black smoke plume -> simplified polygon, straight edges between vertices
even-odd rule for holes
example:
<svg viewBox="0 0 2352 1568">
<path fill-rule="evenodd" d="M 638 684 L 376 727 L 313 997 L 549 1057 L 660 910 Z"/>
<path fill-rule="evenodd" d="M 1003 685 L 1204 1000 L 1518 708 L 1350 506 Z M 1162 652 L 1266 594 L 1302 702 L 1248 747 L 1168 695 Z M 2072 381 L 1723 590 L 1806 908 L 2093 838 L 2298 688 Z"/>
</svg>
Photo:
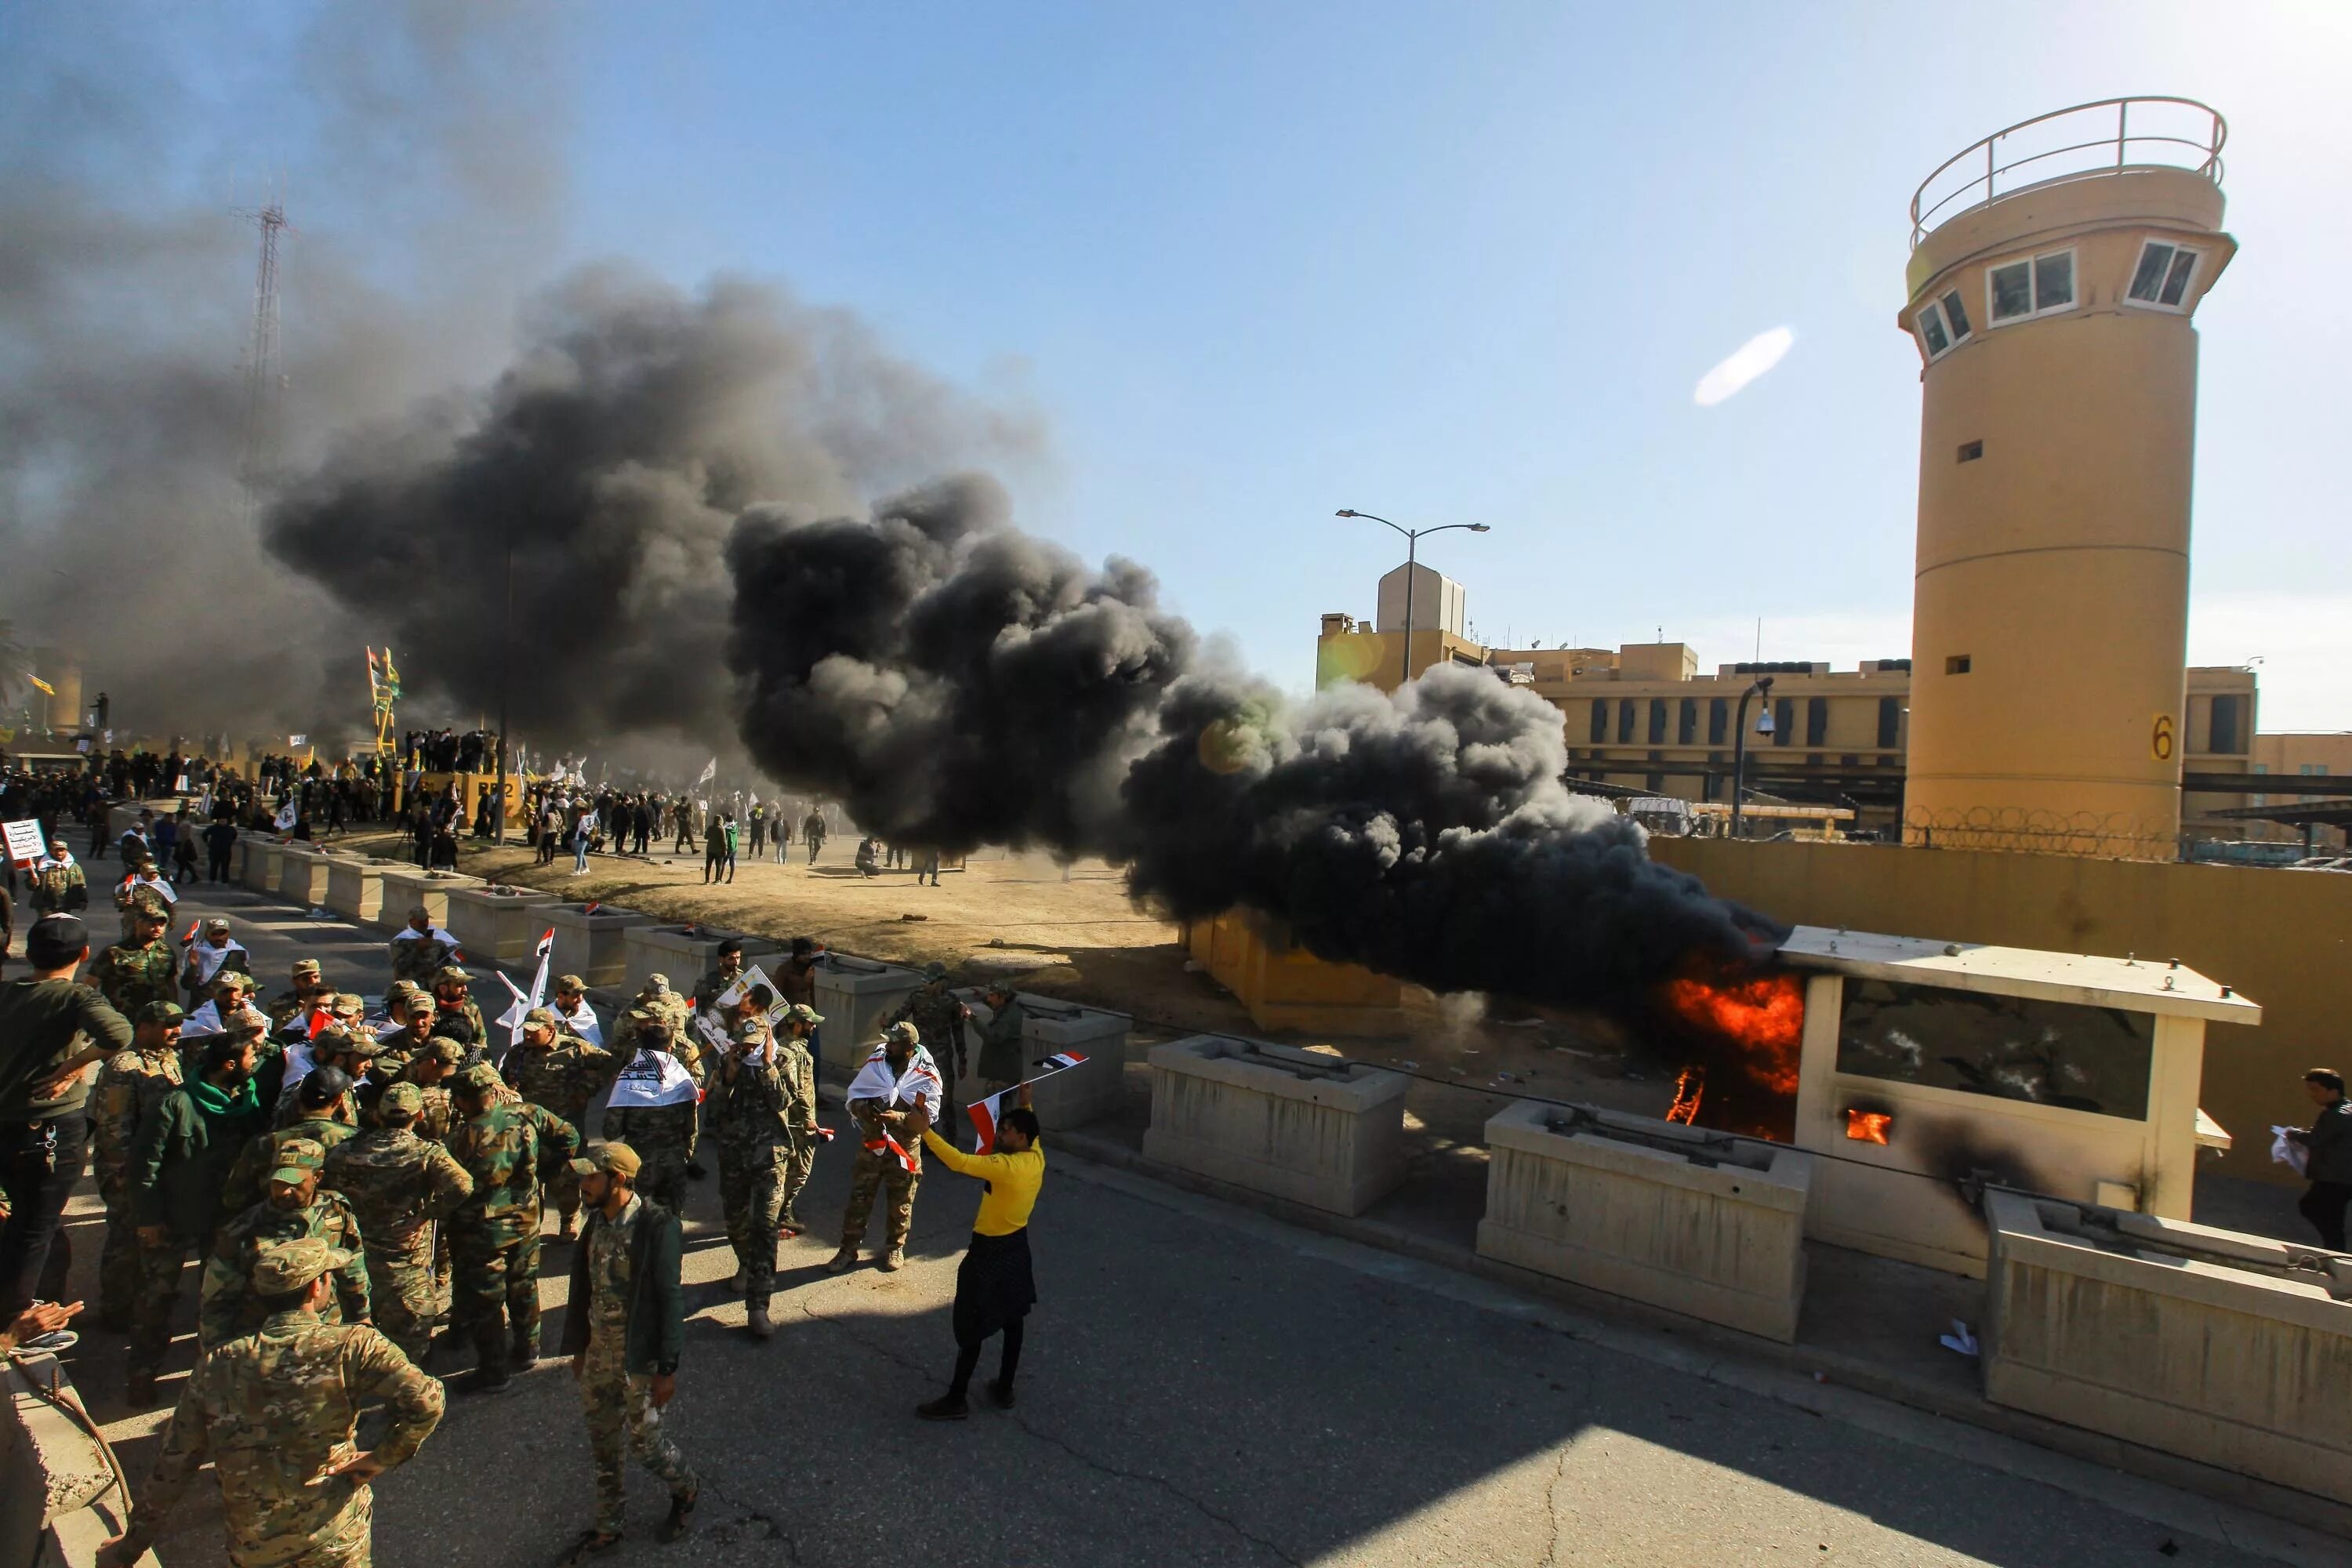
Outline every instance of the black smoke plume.
<svg viewBox="0 0 2352 1568">
<path fill-rule="evenodd" d="M 1696 879 L 1650 861 L 1638 826 L 1561 784 L 1568 761 L 1559 710 L 1483 670 L 1441 667 L 1393 696 L 1347 685 L 1294 707 L 1260 684 L 1194 668 L 1194 636 L 1156 604 L 1150 576 L 1124 561 L 1094 574 L 1066 552 L 1005 527 L 1002 495 L 987 481 L 962 479 L 884 502 L 870 518 L 798 521 L 767 508 L 746 513 L 727 546 L 737 591 L 729 658 L 744 684 L 743 742 L 773 777 L 842 800 L 862 828 L 956 852 L 991 843 L 1104 856 L 1127 867 L 1132 893 L 1183 918 L 1246 906 L 1281 918 L 1310 951 L 1446 990 L 1491 990 L 1559 1000 L 1601 1000 L 1643 989 L 1694 965 L 1738 969 L 1782 934 L 1762 917 L 1709 896 Z"/>
</svg>

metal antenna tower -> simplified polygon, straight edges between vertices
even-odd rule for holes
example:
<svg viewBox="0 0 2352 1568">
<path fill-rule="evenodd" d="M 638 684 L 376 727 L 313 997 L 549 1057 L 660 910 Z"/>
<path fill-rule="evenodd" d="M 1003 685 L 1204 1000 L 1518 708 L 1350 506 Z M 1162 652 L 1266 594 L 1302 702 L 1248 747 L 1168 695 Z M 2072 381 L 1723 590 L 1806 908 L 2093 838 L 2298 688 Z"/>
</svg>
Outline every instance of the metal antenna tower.
<svg viewBox="0 0 2352 1568">
<path fill-rule="evenodd" d="M 278 362 L 278 250 L 280 235 L 289 229 L 281 198 L 262 208 L 239 214 L 256 224 L 260 233 L 252 332 L 247 348 L 244 448 L 239 477 L 250 498 L 275 464 L 281 399 L 285 379 Z"/>
</svg>

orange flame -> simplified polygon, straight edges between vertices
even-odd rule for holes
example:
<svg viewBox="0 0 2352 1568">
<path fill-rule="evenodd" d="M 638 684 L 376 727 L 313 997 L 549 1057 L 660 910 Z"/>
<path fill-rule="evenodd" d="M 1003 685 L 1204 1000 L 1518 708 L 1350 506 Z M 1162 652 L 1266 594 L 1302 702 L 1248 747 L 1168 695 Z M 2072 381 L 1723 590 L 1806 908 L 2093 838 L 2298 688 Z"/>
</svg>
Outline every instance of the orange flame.
<svg viewBox="0 0 2352 1568">
<path fill-rule="evenodd" d="M 1689 1023 L 1742 1047 L 1742 1066 L 1749 1077 L 1776 1094 L 1793 1095 L 1798 1087 L 1804 1007 L 1802 983 L 1797 975 L 1780 973 L 1723 985 L 1712 985 L 1694 978 L 1669 982 L 1664 994 L 1672 1008 Z"/>
<path fill-rule="evenodd" d="M 1666 1121 L 1695 1125 L 1706 1083 L 1705 1071 L 1694 1066 L 1683 1068 L 1677 1077 L 1675 1100 L 1665 1117 Z"/>
<path fill-rule="evenodd" d="M 1847 1120 L 1846 1136 L 1849 1140 L 1874 1143 L 1884 1146 L 1888 1144 L 1893 1115 L 1889 1112 L 1874 1112 L 1850 1107 L 1845 1112 Z"/>
</svg>

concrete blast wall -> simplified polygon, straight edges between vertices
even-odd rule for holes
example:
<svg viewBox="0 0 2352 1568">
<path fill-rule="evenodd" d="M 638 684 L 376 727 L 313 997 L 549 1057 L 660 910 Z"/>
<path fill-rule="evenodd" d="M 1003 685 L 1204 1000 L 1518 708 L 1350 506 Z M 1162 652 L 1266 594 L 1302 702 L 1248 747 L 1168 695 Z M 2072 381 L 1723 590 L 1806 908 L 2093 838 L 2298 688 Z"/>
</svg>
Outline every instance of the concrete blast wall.
<svg viewBox="0 0 2352 1568">
<path fill-rule="evenodd" d="M 2310 1120 L 2299 1077 L 2314 1065 L 2352 1070 L 2352 1047 L 2342 1024 L 2352 1013 L 2352 875 L 1997 851 L 1659 837 L 1649 847 L 1655 860 L 1697 874 L 1717 895 L 1748 903 L 1783 921 L 2075 952 L 2179 960 L 2261 1004 L 2264 1019 L 2258 1028 L 2213 1024 L 2206 1035 L 2200 1104 L 2236 1141 L 2220 1167 L 2224 1174 L 2292 1183 L 2293 1173 L 2268 1161 L 2269 1125 Z"/>
</svg>

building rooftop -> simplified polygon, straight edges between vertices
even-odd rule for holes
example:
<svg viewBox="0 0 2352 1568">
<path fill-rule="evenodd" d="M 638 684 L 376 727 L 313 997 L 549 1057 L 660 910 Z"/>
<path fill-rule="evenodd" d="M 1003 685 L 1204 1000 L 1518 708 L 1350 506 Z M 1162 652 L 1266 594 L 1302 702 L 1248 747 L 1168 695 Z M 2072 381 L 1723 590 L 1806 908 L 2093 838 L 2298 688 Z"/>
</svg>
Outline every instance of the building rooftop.
<svg viewBox="0 0 2352 1568">
<path fill-rule="evenodd" d="M 2260 1023 L 2262 1007 L 2195 971 L 2164 959 L 2117 958 L 1969 943 L 1800 925 L 1780 950 L 1781 958 L 1794 967 L 1897 982 L 2248 1025 Z"/>
</svg>

